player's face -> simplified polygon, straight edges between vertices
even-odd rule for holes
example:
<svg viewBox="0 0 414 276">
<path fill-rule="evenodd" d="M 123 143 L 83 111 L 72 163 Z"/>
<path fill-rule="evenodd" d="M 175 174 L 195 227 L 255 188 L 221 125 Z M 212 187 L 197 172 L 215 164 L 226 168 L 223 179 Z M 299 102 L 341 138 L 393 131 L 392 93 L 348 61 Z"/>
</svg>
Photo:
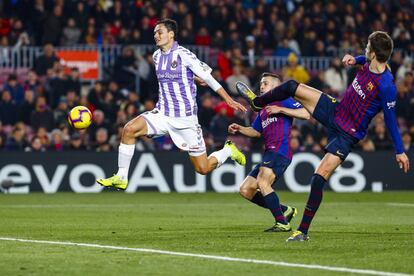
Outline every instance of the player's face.
<svg viewBox="0 0 414 276">
<path fill-rule="evenodd" d="M 160 47 L 164 46 L 168 44 L 173 40 L 173 36 L 174 36 L 173 32 L 169 32 L 167 28 L 166 28 L 164 24 L 157 24 L 154 30 L 154 39 L 157 46 Z"/>
<path fill-rule="evenodd" d="M 276 87 L 280 84 L 280 81 L 277 79 L 272 77 L 266 76 L 267 77 L 263 77 L 260 82 L 260 93 L 263 94 L 268 92 Z"/>
</svg>

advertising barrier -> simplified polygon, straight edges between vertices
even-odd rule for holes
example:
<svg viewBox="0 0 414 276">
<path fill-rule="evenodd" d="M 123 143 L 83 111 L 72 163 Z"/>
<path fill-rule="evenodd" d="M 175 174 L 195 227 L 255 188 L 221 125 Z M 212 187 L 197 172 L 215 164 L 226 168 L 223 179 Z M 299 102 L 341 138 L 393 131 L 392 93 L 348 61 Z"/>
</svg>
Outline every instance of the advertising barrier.
<svg viewBox="0 0 414 276">
<path fill-rule="evenodd" d="M 71 68 L 78 68 L 82 79 L 87 80 L 98 80 L 100 77 L 99 56 L 99 52 L 96 50 L 60 50 L 56 51 L 56 55 L 60 58 L 60 63 L 65 67 L 65 73 L 69 73 Z"/>
<path fill-rule="evenodd" d="M 7 185 L 13 185 L 7 191 L 11 193 L 27 193 L 34 192 L 55 193 L 61 191 L 72 191 L 78 193 L 98 193 L 104 189 L 95 182 L 95 178 L 108 177 L 117 171 L 117 153 L 71 152 L 53 153 L 55 152 L 33 153 L 2 152 L 0 156 L 0 186 L 4 192 Z M 195 173 L 187 154 L 182 152 L 136 152 L 130 168 L 129 184 L 126 192 L 132 193 L 146 190 L 164 192 L 204 192 L 208 191 L 223 192 L 237 192 L 242 181 L 253 166 L 261 161 L 262 154 L 254 153 L 247 155 L 248 162 L 246 167 L 239 166 L 230 160 L 211 173 L 205 176 Z M 393 152 L 376 152 L 374 153 L 351 153 L 344 164 L 332 175 L 326 189 L 338 192 L 354 192 L 369 191 L 380 192 L 386 190 L 414 190 L 414 176 L 413 169 L 406 175 L 398 168 Z M 322 157 L 313 153 L 303 152 L 295 154 L 291 164 L 283 176 L 273 187 L 277 190 L 287 190 L 295 192 L 309 192 L 309 180 Z M 412 161 L 414 156 L 410 155 Z"/>
</svg>

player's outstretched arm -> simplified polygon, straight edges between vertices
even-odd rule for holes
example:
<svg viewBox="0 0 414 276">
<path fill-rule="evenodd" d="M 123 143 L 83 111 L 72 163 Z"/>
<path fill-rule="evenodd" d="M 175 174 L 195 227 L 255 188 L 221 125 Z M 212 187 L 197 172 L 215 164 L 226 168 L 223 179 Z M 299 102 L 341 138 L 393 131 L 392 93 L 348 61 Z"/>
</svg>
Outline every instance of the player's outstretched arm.
<svg viewBox="0 0 414 276">
<path fill-rule="evenodd" d="M 184 48 L 180 48 L 179 53 L 182 59 L 184 66 L 188 67 L 195 75 L 196 78 L 195 81 L 201 84 L 204 82 L 213 90 L 218 93 L 229 106 L 234 109 L 244 112 L 248 111 L 244 106 L 237 102 L 232 99 L 229 95 L 223 88 L 214 78 L 211 74 L 212 70 L 208 65 L 201 61 L 191 52 Z"/>
<path fill-rule="evenodd" d="M 306 120 L 310 119 L 310 114 L 305 108 L 293 109 L 284 107 L 276 106 L 266 106 L 266 108 L 265 109 L 268 115 L 273 114 L 282 114 L 298 119 Z"/>
<path fill-rule="evenodd" d="M 246 136 L 251 137 L 260 137 L 261 135 L 262 134 L 251 127 L 245 127 L 235 123 L 234 123 L 228 126 L 228 132 L 232 134 L 240 133 Z"/>
</svg>

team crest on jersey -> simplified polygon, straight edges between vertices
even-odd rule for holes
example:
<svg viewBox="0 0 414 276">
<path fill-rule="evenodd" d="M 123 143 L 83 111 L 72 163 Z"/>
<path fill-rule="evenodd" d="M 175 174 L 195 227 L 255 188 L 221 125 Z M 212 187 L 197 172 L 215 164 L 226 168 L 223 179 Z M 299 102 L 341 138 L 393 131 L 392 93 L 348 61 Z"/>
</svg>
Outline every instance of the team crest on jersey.
<svg viewBox="0 0 414 276">
<path fill-rule="evenodd" d="M 367 85 L 367 89 L 370 91 L 372 91 L 372 90 L 374 86 L 372 83 L 373 82 L 369 82 Z"/>
<path fill-rule="evenodd" d="M 175 61 L 173 61 L 171 65 L 171 69 L 172 67 L 173 69 L 177 67 L 177 62 Z"/>
</svg>

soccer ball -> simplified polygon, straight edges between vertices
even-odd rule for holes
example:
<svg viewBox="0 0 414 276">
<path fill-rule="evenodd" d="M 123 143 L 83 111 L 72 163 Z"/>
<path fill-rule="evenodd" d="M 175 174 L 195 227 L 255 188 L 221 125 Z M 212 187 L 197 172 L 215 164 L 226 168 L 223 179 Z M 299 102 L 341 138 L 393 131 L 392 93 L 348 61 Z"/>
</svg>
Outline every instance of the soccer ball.
<svg viewBox="0 0 414 276">
<path fill-rule="evenodd" d="M 92 114 L 90 110 L 87 107 L 83 106 L 77 106 L 73 108 L 72 108 L 68 115 L 68 121 L 71 126 L 76 129 L 86 129 L 91 124 L 92 120 Z"/>
</svg>

